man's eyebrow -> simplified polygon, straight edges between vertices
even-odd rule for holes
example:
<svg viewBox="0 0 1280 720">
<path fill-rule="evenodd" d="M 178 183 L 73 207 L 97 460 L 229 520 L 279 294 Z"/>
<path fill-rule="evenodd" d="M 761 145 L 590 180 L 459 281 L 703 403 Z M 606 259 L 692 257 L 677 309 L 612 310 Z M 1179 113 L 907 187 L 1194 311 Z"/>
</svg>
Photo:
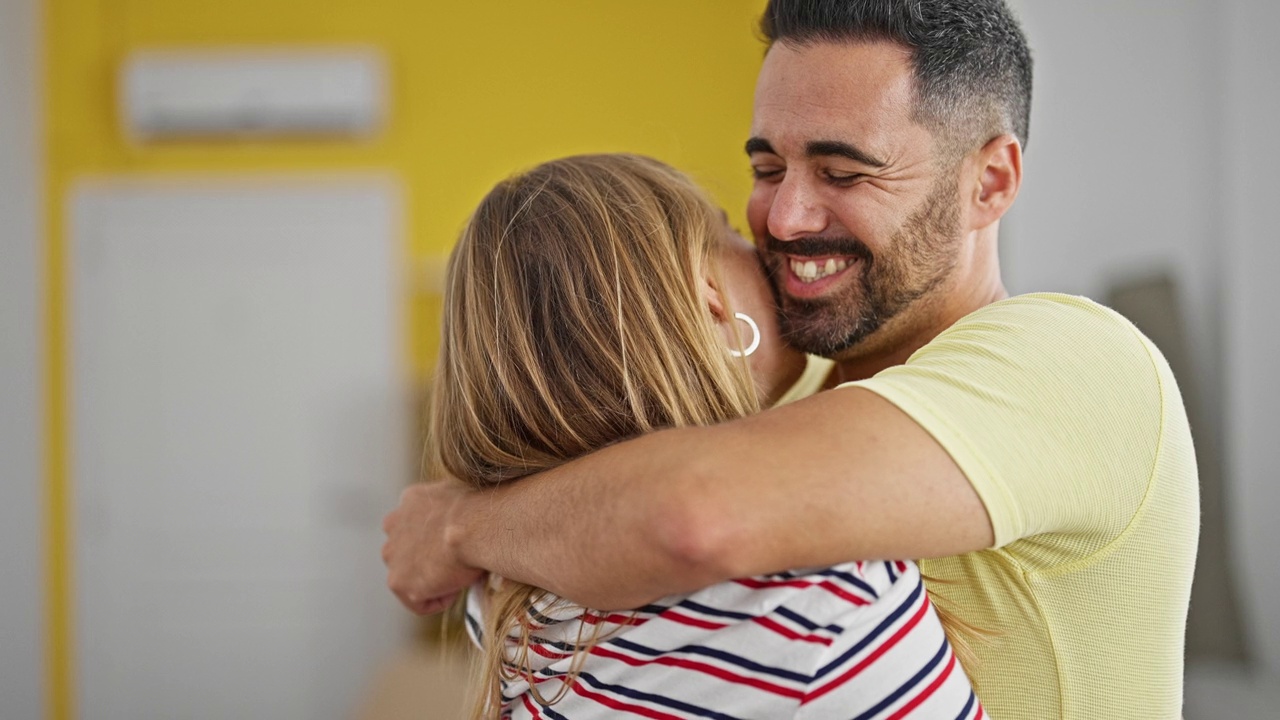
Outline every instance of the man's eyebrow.
<svg viewBox="0 0 1280 720">
<path fill-rule="evenodd" d="M 745 150 L 746 154 L 751 155 L 758 152 L 771 153 L 776 154 L 770 142 L 764 138 L 756 137 L 752 137 L 745 143 Z"/>
<path fill-rule="evenodd" d="M 806 154 L 809 158 L 829 156 L 837 156 L 846 158 L 861 164 L 877 168 L 884 168 L 888 163 L 873 156 L 853 145 L 845 142 L 824 140 L 809 142 L 806 146 Z"/>
<path fill-rule="evenodd" d="M 806 146 L 806 154 L 809 158 L 829 156 L 837 156 L 846 158 L 867 166 L 878 168 L 886 167 L 888 163 L 875 157 L 851 144 L 840 141 L 810 141 Z M 777 154 L 769 141 L 759 137 L 752 137 L 745 143 L 745 150 L 748 156 L 759 152 Z"/>
</svg>

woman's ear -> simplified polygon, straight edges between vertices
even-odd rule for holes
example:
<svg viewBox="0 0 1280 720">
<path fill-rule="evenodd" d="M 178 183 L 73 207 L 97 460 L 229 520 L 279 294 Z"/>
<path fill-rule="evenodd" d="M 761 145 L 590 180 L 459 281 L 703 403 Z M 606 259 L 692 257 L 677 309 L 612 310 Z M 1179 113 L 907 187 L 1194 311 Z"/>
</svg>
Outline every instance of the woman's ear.
<svg viewBox="0 0 1280 720">
<path fill-rule="evenodd" d="M 725 299 L 710 277 L 703 278 L 702 288 L 703 294 L 709 310 L 715 320 L 719 323 L 724 323 L 729 319 L 727 313 Z"/>
<path fill-rule="evenodd" d="M 712 317 L 716 330 L 720 336 L 726 349 L 740 346 L 743 341 L 737 334 L 736 319 L 729 314 L 725 297 L 716 286 L 715 282 L 709 278 L 704 278 L 702 285 L 703 295 L 708 309 Z"/>
</svg>

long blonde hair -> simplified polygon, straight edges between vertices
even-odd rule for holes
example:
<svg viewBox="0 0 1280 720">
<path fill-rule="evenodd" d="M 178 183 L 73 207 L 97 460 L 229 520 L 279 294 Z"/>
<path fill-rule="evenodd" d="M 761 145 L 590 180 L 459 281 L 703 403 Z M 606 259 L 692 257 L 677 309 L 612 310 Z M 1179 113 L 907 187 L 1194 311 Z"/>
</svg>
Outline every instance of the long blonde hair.
<svg viewBox="0 0 1280 720">
<path fill-rule="evenodd" d="M 428 460 L 482 489 L 550 468 L 613 443 L 657 429 L 718 423 L 756 411 L 760 404 L 745 363 L 727 353 L 702 291 L 705 278 L 717 275 L 712 256 L 729 231 L 717 206 L 688 177 L 654 160 L 631 155 L 591 155 L 551 161 L 498 184 L 479 205 L 451 256 L 445 293 L 442 350 L 432 397 Z M 540 589 L 508 582 L 489 592 L 481 687 L 473 718 L 499 717 L 501 677 L 533 679 L 527 656 L 531 631 L 527 612 L 548 595 Z M 584 650 L 597 638 L 583 642 L 561 694 L 570 686 Z M 505 654 L 509 636 L 518 638 L 515 660 Z"/>
</svg>

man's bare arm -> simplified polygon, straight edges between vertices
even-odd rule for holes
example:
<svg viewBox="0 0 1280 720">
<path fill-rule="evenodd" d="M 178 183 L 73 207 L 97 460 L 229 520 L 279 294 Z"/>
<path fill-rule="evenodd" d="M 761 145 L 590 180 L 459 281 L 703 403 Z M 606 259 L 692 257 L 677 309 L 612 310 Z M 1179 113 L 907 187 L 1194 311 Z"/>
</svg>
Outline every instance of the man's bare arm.
<svg viewBox="0 0 1280 720">
<path fill-rule="evenodd" d="M 869 391 L 850 388 L 827 392 L 790 405 L 716 427 L 664 431 L 614 446 L 546 473 L 492 491 L 455 493 L 446 510 L 436 509 L 428 542 L 401 542 L 388 556 L 392 589 L 402 596 L 439 597 L 455 590 L 461 567 L 485 568 L 510 578 L 543 587 L 583 605 L 599 608 L 631 608 L 668 594 L 689 591 L 730 578 L 859 559 L 938 557 L 991 547 L 994 535 L 985 508 L 961 471 L 937 442 L 896 407 Z M 397 511 L 412 519 L 415 509 L 404 505 Z"/>
</svg>

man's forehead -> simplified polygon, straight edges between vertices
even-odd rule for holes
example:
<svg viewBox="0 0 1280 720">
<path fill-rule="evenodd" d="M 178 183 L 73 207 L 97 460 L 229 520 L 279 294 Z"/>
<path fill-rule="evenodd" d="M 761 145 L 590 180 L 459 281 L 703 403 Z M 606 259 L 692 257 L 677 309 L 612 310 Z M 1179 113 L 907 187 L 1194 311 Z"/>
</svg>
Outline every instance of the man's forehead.
<svg viewBox="0 0 1280 720">
<path fill-rule="evenodd" d="M 799 47 L 780 43 L 771 49 L 762 68 L 757 86 L 751 135 L 767 139 L 781 152 L 802 149 L 798 146 L 817 140 L 843 141 L 867 147 L 882 146 L 887 150 L 909 125 L 915 124 L 912 118 L 914 90 L 910 52 L 901 46 L 886 42 L 867 43 L 816 43 Z"/>
</svg>

